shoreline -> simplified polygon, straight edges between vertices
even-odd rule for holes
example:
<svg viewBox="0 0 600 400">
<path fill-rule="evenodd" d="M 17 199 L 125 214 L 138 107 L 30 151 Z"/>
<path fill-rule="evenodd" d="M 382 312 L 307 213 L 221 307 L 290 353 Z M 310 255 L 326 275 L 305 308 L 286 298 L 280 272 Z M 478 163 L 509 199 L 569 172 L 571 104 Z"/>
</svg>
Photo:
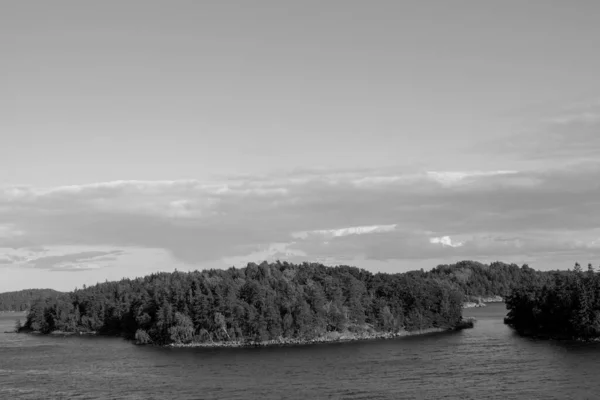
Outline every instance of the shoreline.
<svg viewBox="0 0 600 400">
<path fill-rule="evenodd" d="M 412 331 L 365 333 L 361 334 L 332 332 L 323 336 L 311 339 L 283 338 L 261 342 L 251 341 L 242 342 L 238 341 L 224 342 L 206 342 L 184 343 L 172 343 L 164 345 L 153 345 L 158 347 L 177 348 L 239 348 L 262 347 L 289 346 L 297 346 L 317 344 L 345 343 L 361 341 L 384 340 L 397 339 L 407 337 L 424 335 L 447 332 L 453 332 L 473 328 L 476 321 L 476 318 L 469 318 L 462 321 L 459 325 L 449 328 L 428 328 Z"/>
<path fill-rule="evenodd" d="M 559 333 L 537 332 L 529 330 L 522 330 L 510 325 L 507 325 L 513 329 L 516 333 L 524 338 L 547 341 L 575 342 L 594 343 L 600 342 L 600 337 L 592 337 L 588 338 L 584 337 L 571 336 Z"/>
<path fill-rule="evenodd" d="M 421 330 L 392 332 L 356 333 L 346 332 L 342 333 L 336 332 L 330 332 L 323 336 L 312 339 L 284 338 L 259 342 L 249 341 L 205 342 L 179 343 L 171 343 L 162 345 L 150 343 L 145 344 L 139 343 L 132 339 L 126 339 L 135 345 L 144 346 L 151 346 L 169 348 L 239 348 L 262 347 L 287 346 L 295 346 L 317 344 L 340 343 L 376 340 L 385 340 L 447 332 L 453 332 L 473 328 L 476 321 L 475 317 L 464 318 L 457 326 L 445 328 L 426 328 Z M 23 333 L 27 334 L 60 337 L 82 336 L 111 337 L 119 337 L 119 335 L 109 335 L 96 332 L 73 332 L 55 331 L 45 334 L 38 331 L 23 331 L 12 333 Z"/>
<path fill-rule="evenodd" d="M 463 302 L 462 307 L 464 309 L 471 308 L 475 308 L 486 307 L 488 303 L 504 303 L 505 301 L 503 297 L 499 296 L 490 296 L 488 297 L 479 297 L 476 301 L 472 300 Z"/>
<path fill-rule="evenodd" d="M 504 323 L 506 325 L 515 331 L 519 335 L 525 338 L 540 340 L 551 341 L 564 341 L 593 343 L 594 342 L 600 342 L 600 337 L 584 337 L 572 336 L 564 333 L 556 332 L 545 331 L 541 330 L 537 331 L 531 328 L 520 328 L 516 326 L 505 318 Z"/>
</svg>

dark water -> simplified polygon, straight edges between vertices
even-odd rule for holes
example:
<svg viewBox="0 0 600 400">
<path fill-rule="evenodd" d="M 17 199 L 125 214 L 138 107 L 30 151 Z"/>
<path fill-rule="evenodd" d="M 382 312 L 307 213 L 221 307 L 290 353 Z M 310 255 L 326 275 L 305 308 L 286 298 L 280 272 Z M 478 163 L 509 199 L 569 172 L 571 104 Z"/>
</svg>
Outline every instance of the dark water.
<svg viewBox="0 0 600 400">
<path fill-rule="evenodd" d="M 486 308 L 465 310 L 465 314 L 479 319 L 476 328 L 465 331 L 392 340 L 270 348 L 234 349 L 166 349 L 135 346 L 121 339 L 103 338 L 63 338 L 8 334 L 2 333 L 14 326 L 15 315 L 0 314 L 0 399 L 317 399 L 321 398 L 348 399 L 600 399 L 600 345 L 539 341 L 519 337 L 503 324 L 504 306 L 496 304 Z"/>
</svg>

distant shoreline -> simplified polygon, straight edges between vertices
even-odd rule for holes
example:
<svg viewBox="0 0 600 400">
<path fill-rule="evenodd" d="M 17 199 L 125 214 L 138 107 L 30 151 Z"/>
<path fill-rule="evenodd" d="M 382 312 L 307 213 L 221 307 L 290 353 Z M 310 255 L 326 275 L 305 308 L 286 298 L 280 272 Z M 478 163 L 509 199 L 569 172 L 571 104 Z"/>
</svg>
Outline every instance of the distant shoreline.
<svg viewBox="0 0 600 400">
<path fill-rule="evenodd" d="M 462 309 L 468 308 L 473 308 L 484 307 L 489 303 L 501 303 L 505 302 L 504 298 L 500 296 L 491 296 L 487 297 L 479 297 L 477 302 L 473 301 L 471 301 L 463 302 Z"/>
</svg>

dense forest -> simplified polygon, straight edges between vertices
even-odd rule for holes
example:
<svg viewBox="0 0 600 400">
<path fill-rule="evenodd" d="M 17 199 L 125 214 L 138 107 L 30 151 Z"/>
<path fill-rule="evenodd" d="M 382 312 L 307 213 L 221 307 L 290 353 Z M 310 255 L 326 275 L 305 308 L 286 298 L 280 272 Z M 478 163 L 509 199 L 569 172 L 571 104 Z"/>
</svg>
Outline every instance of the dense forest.
<svg viewBox="0 0 600 400">
<path fill-rule="evenodd" d="M 525 334 L 546 337 L 576 339 L 591 339 L 600 337 L 600 274 L 595 272 L 591 264 L 588 265 L 587 271 L 583 271 L 580 265 L 576 264 L 573 271 L 556 271 L 539 275 L 534 279 L 526 280 L 507 297 L 506 302 L 509 311 L 505 321 L 519 332 Z"/>
<path fill-rule="evenodd" d="M 498 296 L 505 297 L 515 288 L 519 286 L 524 282 L 528 282 L 549 273 L 534 270 L 525 264 L 521 267 L 515 264 L 508 264 L 500 262 L 495 262 L 488 265 L 472 261 L 463 261 L 450 265 L 440 265 L 428 273 L 432 276 L 448 281 L 459 288 L 465 295 L 465 300 L 475 300 L 480 297 L 485 297 Z"/>
<path fill-rule="evenodd" d="M 461 324 L 461 304 L 473 298 L 499 295 L 505 298 L 509 312 L 505 321 L 521 333 L 570 338 L 600 338 L 600 276 L 590 265 L 585 273 L 577 263 L 573 271 L 537 271 L 528 267 L 497 262 L 489 265 L 471 261 L 439 266 L 429 271 L 413 271 L 401 274 L 372 273 L 358 268 L 345 266 L 331 267 L 306 263 L 296 265 L 279 261 L 275 263 L 249 264 L 246 268 L 189 272 L 158 273 L 142 278 L 103 283 L 66 293 L 43 289 L 0 294 L 0 310 L 31 310 L 22 329 L 49 333 L 54 331 L 73 332 L 95 332 L 100 334 L 121 335 L 141 343 L 238 342 L 290 339 L 309 340 L 332 332 L 361 334 L 365 333 L 411 331 L 433 328 L 453 328 Z"/>
<path fill-rule="evenodd" d="M 197 342 L 237 342 L 278 340 L 288 338 L 307 340 L 321 337 L 329 332 L 347 332 L 351 333 L 412 331 L 432 328 L 453 329 L 462 323 L 462 305 L 464 295 L 458 287 L 434 274 L 420 271 L 402 274 L 374 274 L 364 270 L 349 266 L 327 267 L 320 264 L 304 263 L 300 265 L 278 262 L 270 264 L 265 262 L 259 265 L 252 263 L 242 269 L 210 270 L 190 272 L 158 273 L 141 278 L 102 283 L 53 298 L 44 299 L 33 304 L 22 329 L 49 333 L 53 331 L 76 332 L 96 332 L 100 334 L 121 335 L 141 343 L 163 344 Z"/>
<path fill-rule="evenodd" d="M 16 291 L 10 292 L 0 293 L 0 311 L 24 311 L 28 310 L 33 302 L 40 298 L 56 297 L 62 293 L 51 289 L 29 289 L 27 290 Z"/>
</svg>

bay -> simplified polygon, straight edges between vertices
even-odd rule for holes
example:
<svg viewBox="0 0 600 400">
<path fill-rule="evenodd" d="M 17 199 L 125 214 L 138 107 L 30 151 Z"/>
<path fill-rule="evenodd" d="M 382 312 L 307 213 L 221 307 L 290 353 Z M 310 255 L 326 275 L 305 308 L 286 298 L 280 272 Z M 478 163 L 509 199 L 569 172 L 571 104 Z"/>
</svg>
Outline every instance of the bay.
<svg viewBox="0 0 600 400">
<path fill-rule="evenodd" d="M 600 393 L 600 381 L 594 378 L 600 366 L 600 344 L 535 340 L 519 336 L 502 323 L 506 310 L 503 303 L 481 308 L 464 310 L 464 315 L 478 318 L 475 328 L 457 332 L 408 337 L 401 339 L 264 348 L 163 348 L 139 346 L 118 338 L 92 337 L 59 337 L 6 333 L 13 329 L 18 314 L 0 314 L 0 399 L 330 399 L 593 399 Z"/>
</svg>

